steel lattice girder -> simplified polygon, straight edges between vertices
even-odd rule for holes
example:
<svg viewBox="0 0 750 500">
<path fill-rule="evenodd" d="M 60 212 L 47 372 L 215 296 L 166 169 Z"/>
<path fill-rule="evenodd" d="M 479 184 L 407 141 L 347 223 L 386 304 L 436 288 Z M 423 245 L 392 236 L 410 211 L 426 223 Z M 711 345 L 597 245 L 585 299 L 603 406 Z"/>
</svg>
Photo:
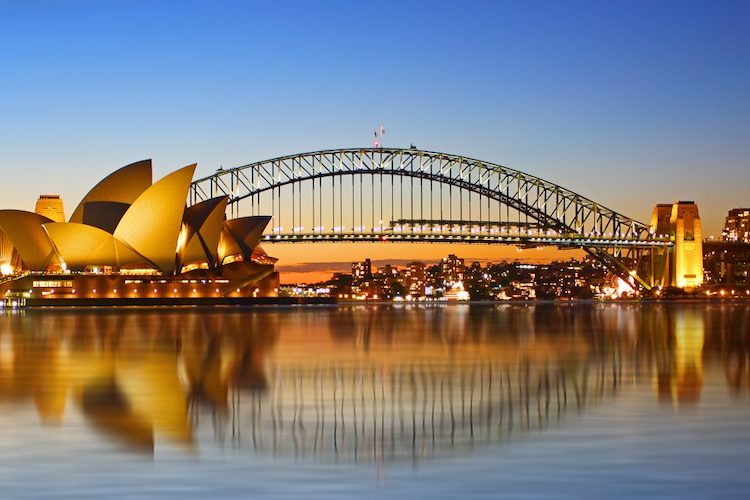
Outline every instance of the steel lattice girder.
<svg viewBox="0 0 750 500">
<path fill-rule="evenodd" d="M 212 175 L 192 182 L 189 201 L 193 203 L 223 194 L 230 196 L 230 205 L 237 205 L 241 200 L 292 184 L 329 177 L 378 174 L 388 176 L 408 177 L 453 186 L 501 203 L 533 219 L 546 228 L 569 235 L 575 235 L 581 246 L 586 247 L 586 238 L 598 238 L 602 240 L 589 252 L 612 265 L 613 258 L 620 266 L 624 254 L 631 254 L 634 247 L 653 248 L 672 245 L 666 238 L 654 236 L 647 225 L 622 215 L 570 190 L 535 176 L 497 164 L 456 155 L 412 149 L 366 148 L 329 150 L 285 156 L 216 172 Z M 610 238 L 608 245 L 604 240 Z"/>
</svg>

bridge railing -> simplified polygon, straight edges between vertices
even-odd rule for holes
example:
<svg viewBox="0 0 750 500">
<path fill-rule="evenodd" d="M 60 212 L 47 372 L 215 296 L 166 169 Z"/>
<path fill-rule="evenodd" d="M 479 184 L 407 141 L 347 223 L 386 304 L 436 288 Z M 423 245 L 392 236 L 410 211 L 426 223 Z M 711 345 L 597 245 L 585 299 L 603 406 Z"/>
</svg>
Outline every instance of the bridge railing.
<svg viewBox="0 0 750 500">
<path fill-rule="evenodd" d="M 366 148 L 330 150 L 286 156 L 221 171 L 192 183 L 190 203 L 222 195 L 228 195 L 230 215 L 271 215 L 267 233 L 274 241 L 347 240 L 358 238 L 375 241 L 386 232 L 391 240 L 406 240 L 406 232 L 395 229 L 408 221 L 410 238 L 422 241 L 443 241 L 456 236 L 466 241 L 557 245 L 566 246 L 598 247 L 615 259 L 639 260 L 642 256 L 631 249 L 658 248 L 671 245 L 664 236 L 653 234 L 649 227 L 561 186 L 532 175 L 500 165 L 457 155 L 411 149 Z M 544 231 L 542 235 L 516 234 L 510 239 L 507 232 L 513 228 Z M 626 278 L 632 275 L 632 263 L 629 270 L 618 269 Z M 426 235 L 421 226 L 429 226 Z"/>
</svg>

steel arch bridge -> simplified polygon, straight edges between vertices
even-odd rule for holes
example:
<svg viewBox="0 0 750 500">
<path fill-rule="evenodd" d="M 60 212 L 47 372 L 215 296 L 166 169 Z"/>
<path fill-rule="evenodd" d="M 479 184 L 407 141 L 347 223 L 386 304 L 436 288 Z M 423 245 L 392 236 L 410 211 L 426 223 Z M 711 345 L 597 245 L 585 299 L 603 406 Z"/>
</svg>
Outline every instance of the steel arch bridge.
<svg viewBox="0 0 750 500">
<path fill-rule="evenodd" d="M 535 176 L 501 165 L 457 155 L 413 149 L 376 148 L 326 150 L 285 156 L 224 170 L 193 182 L 189 195 L 190 204 L 223 195 L 229 196 L 229 210 L 232 215 L 270 215 L 272 219 L 262 242 L 347 242 L 376 241 L 505 244 L 524 247 L 555 246 L 562 248 L 581 248 L 600 259 L 618 275 L 647 289 L 654 284 L 654 256 L 661 254 L 673 246 L 667 235 L 655 235 L 647 225 L 620 214 L 568 189 Z"/>
</svg>

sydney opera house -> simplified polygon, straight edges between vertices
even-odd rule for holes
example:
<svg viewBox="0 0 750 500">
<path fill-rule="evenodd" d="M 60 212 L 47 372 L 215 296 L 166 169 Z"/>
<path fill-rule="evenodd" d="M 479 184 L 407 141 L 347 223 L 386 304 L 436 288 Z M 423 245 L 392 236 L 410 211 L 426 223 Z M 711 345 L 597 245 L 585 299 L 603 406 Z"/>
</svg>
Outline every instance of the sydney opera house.
<svg viewBox="0 0 750 500">
<path fill-rule="evenodd" d="M 270 217 L 256 216 L 227 219 L 225 214 L 228 200 L 225 195 L 186 207 L 187 197 L 196 165 L 186 166 L 153 183 L 151 160 L 143 160 L 119 169 L 97 184 L 80 202 L 67 222 L 51 214 L 62 214 L 62 201 L 44 195 L 37 205 L 37 213 L 18 210 L 0 210 L 0 294 L 6 303 L 88 301 L 92 303 L 122 301 L 133 303 L 188 300 L 199 304 L 201 300 L 276 296 L 278 288 L 278 274 L 274 269 L 274 260 L 257 245 Z"/>
</svg>

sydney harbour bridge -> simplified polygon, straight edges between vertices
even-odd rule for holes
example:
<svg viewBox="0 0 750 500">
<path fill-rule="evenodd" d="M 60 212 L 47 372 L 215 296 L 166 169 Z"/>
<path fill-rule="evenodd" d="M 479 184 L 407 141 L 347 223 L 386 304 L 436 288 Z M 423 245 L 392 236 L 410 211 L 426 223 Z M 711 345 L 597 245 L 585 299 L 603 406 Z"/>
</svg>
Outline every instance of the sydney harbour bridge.
<svg viewBox="0 0 750 500">
<path fill-rule="evenodd" d="M 328 150 L 285 156 L 228 169 L 219 169 L 212 175 L 193 182 L 189 196 L 191 204 L 225 194 L 229 197 L 228 210 L 234 215 L 270 215 L 271 220 L 261 242 L 413 242 L 503 244 L 524 247 L 554 246 L 560 248 L 580 248 L 599 259 L 614 273 L 637 287 L 649 289 L 654 286 L 661 255 L 673 246 L 668 235 L 654 234 L 648 225 L 625 216 L 571 190 L 527 173 L 497 164 L 457 155 L 413 149 L 374 148 Z"/>
</svg>

